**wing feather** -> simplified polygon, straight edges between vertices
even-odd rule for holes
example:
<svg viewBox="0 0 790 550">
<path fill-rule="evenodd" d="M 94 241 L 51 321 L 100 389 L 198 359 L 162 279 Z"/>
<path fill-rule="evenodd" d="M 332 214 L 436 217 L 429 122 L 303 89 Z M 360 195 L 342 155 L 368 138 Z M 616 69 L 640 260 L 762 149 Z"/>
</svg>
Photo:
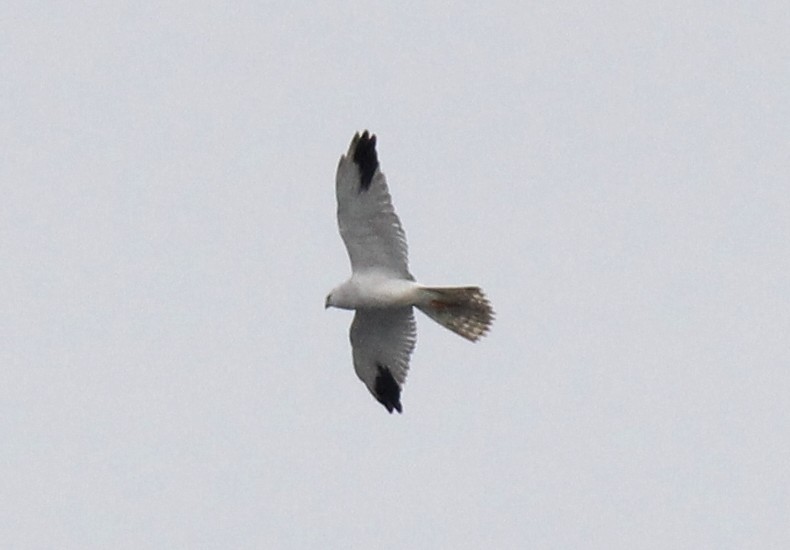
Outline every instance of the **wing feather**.
<svg viewBox="0 0 790 550">
<path fill-rule="evenodd" d="M 376 270 L 390 273 L 400 278 L 414 279 L 408 269 L 408 249 L 404 230 L 394 209 L 384 174 L 380 170 L 375 147 L 377 138 L 366 131 L 361 134 L 357 133 L 352 140 L 347 154 L 341 157 L 337 170 L 336 185 L 338 227 L 349 254 L 353 272 Z"/>
<path fill-rule="evenodd" d="M 393 410 L 402 411 L 400 399 L 401 387 L 405 382 L 409 366 L 410 357 L 416 344 L 416 327 L 412 307 L 384 309 L 357 309 L 350 331 L 354 367 L 358 376 L 366 385 L 372 394 L 391 414 Z"/>
</svg>

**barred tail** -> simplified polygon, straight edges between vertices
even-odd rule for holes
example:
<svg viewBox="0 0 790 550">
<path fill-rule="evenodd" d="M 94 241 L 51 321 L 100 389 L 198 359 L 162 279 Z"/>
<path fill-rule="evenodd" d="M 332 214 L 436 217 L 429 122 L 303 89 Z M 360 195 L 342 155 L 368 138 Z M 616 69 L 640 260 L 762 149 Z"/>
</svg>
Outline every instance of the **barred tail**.
<svg viewBox="0 0 790 550">
<path fill-rule="evenodd" d="M 416 305 L 420 310 L 441 325 L 471 341 L 476 341 L 487 333 L 492 323 L 494 316 L 493 309 L 480 287 L 422 287 L 422 297 Z"/>
</svg>

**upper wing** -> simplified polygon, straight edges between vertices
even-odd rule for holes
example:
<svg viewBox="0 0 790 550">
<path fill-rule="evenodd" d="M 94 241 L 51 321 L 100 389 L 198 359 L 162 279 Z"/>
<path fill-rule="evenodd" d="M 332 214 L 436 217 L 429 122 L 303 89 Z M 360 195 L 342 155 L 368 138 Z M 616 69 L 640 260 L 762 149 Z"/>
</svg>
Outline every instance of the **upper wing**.
<svg viewBox="0 0 790 550">
<path fill-rule="evenodd" d="M 361 135 L 357 133 L 352 140 L 347 154 L 341 157 L 337 171 L 336 186 L 338 226 L 350 258 L 353 272 L 377 269 L 389 272 L 402 278 L 414 280 L 408 270 L 408 254 L 405 234 L 393 207 L 384 175 L 380 170 L 375 147 L 377 138 L 366 131 Z"/>
<path fill-rule="evenodd" d="M 387 309 L 357 309 L 350 331 L 354 366 L 358 376 L 366 385 L 374 397 L 391 413 L 394 409 L 402 413 L 400 398 L 401 386 L 405 381 L 409 365 L 409 360 L 416 343 L 416 327 L 412 307 Z"/>
</svg>

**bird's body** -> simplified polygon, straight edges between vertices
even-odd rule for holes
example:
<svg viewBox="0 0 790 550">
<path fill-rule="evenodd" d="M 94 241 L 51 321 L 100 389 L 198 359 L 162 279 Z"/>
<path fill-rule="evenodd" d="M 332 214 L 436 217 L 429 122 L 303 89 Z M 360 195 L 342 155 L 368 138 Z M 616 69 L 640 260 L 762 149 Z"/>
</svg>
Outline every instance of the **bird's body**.
<svg viewBox="0 0 790 550">
<path fill-rule="evenodd" d="M 377 139 L 366 131 L 353 137 L 348 154 L 341 157 L 337 170 L 336 189 L 338 208 L 338 226 L 351 260 L 352 276 L 327 296 L 325 306 L 357 311 L 350 332 L 355 371 L 376 399 L 390 411 L 402 412 L 400 393 L 408 370 L 410 357 L 416 342 L 416 328 L 413 312 L 415 306 L 440 324 L 471 341 L 476 341 L 489 330 L 493 317 L 493 310 L 479 287 L 428 287 L 418 284 L 409 271 L 405 234 L 393 207 L 384 175 L 380 170 L 375 145 Z"/>
<path fill-rule="evenodd" d="M 383 273 L 370 272 L 366 273 L 353 274 L 351 278 L 332 291 L 332 306 L 343 309 L 353 310 L 365 308 L 379 308 L 398 307 L 415 305 L 420 295 L 421 286 L 415 282 L 407 279 L 392 278 Z"/>
</svg>

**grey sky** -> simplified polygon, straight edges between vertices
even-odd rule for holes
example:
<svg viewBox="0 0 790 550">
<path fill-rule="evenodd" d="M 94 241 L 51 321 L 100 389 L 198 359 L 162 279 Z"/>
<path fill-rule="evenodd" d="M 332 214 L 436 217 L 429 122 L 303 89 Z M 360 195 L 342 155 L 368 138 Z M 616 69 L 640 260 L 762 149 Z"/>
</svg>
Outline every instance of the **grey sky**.
<svg viewBox="0 0 790 550">
<path fill-rule="evenodd" d="M 786 2 L 555 3 L 413 4 L 256 2 L 244 4 L 11 2 L 0 5 L 0 365 L 0 548 L 790 548 L 790 213 L 789 10 Z M 412 272 L 424 283 L 483 285 L 499 314 L 490 336 L 474 346 L 419 315 L 417 347 L 402 398 L 404 415 L 389 416 L 354 376 L 348 340 L 349 312 L 323 311 L 325 293 L 348 276 L 349 264 L 334 219 L 334 171 L 354 132 L 367 128 L 378 135 L 380 160 L 410 244 Z"/>
</svg>

